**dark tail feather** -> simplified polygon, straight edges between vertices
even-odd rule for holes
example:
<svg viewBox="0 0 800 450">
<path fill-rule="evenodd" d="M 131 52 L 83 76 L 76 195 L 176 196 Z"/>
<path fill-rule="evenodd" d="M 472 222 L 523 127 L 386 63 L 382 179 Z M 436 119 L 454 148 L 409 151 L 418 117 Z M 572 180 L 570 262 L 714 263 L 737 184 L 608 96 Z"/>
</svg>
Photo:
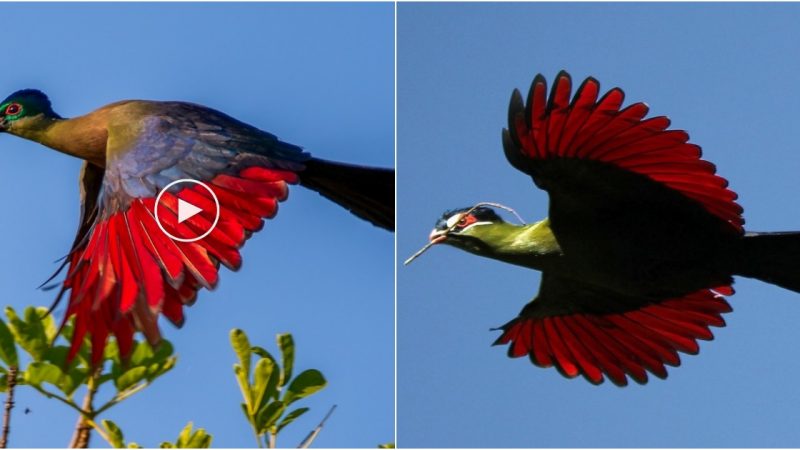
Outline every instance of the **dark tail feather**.
<svg viewBox="0 0 800 450">
<path fill-rule="evenodd" d="M 800 232 L 777 232 L 775 233 L 748 233 L 740 241 L 740 248 L 736 271 L 739 275 L 758 279 L 800 293 Z"/>
<path fill-rule="evenodd" d="M 352 165 L 313 158 L 305 163 L 306 168 L 300 174 L 300 184 L 319 193 L 325 197 L 342 206 L 357 216 L 387 230 L 394 231 L 395 225 L 395 174 L 394 169 L 376 168 Z"/>
</svg>

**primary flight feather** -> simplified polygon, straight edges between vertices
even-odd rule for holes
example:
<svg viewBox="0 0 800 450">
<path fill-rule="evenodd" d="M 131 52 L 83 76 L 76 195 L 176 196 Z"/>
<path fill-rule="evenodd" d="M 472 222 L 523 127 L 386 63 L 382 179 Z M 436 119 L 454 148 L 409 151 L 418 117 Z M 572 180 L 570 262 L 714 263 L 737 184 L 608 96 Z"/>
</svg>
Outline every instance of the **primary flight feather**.
<svg viewBox="0 0 800 450">
<path fill-rule="evenodd" d="M 533 81 L 526 102 L 515 89 L 509 106 L 509 127 L 502 134 L 504 153 L 511 165 L 531 177 L 536 186 L 550 194 L 549 217 L 529 225 L 511 225 L 486 206 L 447 211 L 437 223 L 429 238 L 431 244 L 447 244 L 479 255 L 543 272 L 539 293 L 513 320 L 504 325 L 496 344 L 507 344 L 510 357 L 528 356 L 535 365 L 555 368 L 568 377 L 582 376 L 596 384 L 607 378 L 619 385 L 628 384 L 628 378 L 645 384 L 649 373 L 661 378 L 667 377 L 666 365 L 679 366 L 679 353 L 698 353 L 697 339 L 712 340 L 711 326 L 725 326 L 722 314 L 732 311 L 724 296 L 733 294 L 733 275 L 753 277 L 800 293 L 800 233 L 745 233 L 741 207 L 735 201 L 737 197 L 712 164 L 702 159 L 700 147 L 690 143 L 687 132 L 669 129 L 670 121 L 665 117 L 646 118 L 648 106 L 638 102 L 623 108 L 624 92 L 616 87 L 601 96 L 599 82 L 593 78 L 586 79 L 573 95 L 571 77 L 564 71 L 558 74 L 548 98 L 546 80 L 539 74 Z"/>
<path fill-rule="evenodd" d="M 178 326 L 183 323 L 183 306 L 194 303 L 199 289 L 216 287 L 220 263 L 234 271 L 241 266 L 240 246 L 270 218 L 277 214 L 277 203 L 287 198 L 289 184 L 298 184 L 316 191 L 362 218 L 386 230 L 394 230 L 394 170 L 356 166 L 313 158 L 299 147 L 282 141 L 277 137 L 210 108 L 190 103 L 131 100 L 110 104 L 83 116 L 66 120 L 54 112 L 48 98 L 39 91 L 27 89 L 13 93 L 0 104 L 0 130 L 85 160 L 81 175 L 82 215 L 77 235 L 65 263 L 67 271 L 59 297 L 69 296 L 65 320 L 75 316 L 75 325 L 69 359 L 74 357 L 86 336 L 90 336 L 92 361 L 98 364 L 109 335 L 115 336 L 123 359 L 130 354 L 133 333 L 139 329 L 152 344 L 161 339 L 157 323 L 159 313 Z M 164 231 L 174 236 L 199 236 L 217 219 L 214 198 L 200 185 L 177 185 L 165 192 L 156 206 L 156 196 L 174 180 L 191 179 L 206 183 L 220 202 L 218 222 L 206 237 L 190 243 L 170 238 Z M 178 217 L 181 201 L 201 210 L 187 219 Z M 164 230 L 159 229 L 156 214 Z"/>
</svg>

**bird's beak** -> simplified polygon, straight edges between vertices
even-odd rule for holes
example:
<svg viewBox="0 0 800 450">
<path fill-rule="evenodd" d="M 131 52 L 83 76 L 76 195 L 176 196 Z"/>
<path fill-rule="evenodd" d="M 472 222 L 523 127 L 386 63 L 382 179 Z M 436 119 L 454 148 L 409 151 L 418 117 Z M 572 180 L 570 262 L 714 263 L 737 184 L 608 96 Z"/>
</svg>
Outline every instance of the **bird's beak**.
<svg viewBox="0 0 800 450">
<path fill-rule="evenodd" d="M 447 239 L 447 232 L 444 230 L 439 230 L 435 229 L 430 232 L 429 238 L 429 244 L 439 244 Z"/>
</svg>

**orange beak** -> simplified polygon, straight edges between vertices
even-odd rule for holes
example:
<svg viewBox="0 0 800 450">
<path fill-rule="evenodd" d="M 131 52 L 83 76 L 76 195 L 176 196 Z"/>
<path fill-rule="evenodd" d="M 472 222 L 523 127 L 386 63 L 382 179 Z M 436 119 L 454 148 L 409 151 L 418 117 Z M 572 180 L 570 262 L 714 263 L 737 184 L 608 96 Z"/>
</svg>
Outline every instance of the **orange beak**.
<svg viewBox="0 0 800 450">
<path fill-rule="evenodd" d="M 446 232 L 439 230 L 433 229 L 435 230 L 432 230 L 429 236 L 429 242 L 432 244 L 438 244 L 446 240 L 447 236 Z"/>
</svg>

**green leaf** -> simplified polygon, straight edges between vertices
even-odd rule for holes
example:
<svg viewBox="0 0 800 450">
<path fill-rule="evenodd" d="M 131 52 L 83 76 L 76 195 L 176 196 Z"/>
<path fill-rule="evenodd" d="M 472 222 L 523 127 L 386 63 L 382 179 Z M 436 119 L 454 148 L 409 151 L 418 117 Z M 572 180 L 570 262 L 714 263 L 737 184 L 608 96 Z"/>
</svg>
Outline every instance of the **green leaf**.
<svg viewBox="0 0 800 450">
<path fill-rule="evenodd" d="M 212 440 L 212 436 L 206 433 L 204 429 L 200 428 L 193 434 L 186 448 L 210 448 Z"/>
<path fill-rule="evenodd" d="M 13 335 L 5 322 L 0 319 L 0 359 L 9 366 L 19 366 L 18 357 Z"/>
<path fill-rule="evenodd" d="M 134 367 L 124 372 L 113 381 L 118 391 L 123 391 L 140 382 L 145 378 L 148 368 L 139 366 L 140 367 Z"/>
<path fill-rule="evenodd" d="M 292 335 L 288 332 L 283 334 L 278 334 L 277 337 L 278 345 L 281 351 L 282 361 L 282 376 L 280 382 L 280 386 L 284 386 L 291 379 L 292 375 L 295 351 L 295 347 Z"/>
<path fill-rule="evenodd" d="M 277 432 L 279 432 L 286 426 L 302 415 L 310 409 L 307 407 L 302 407 L 294 410 L 288 413 L 281 421 L 277 427 Z"/>
<path fill-rule="evenodd" d="M 287 405 L 306 397 L 324 388 L 327 383 L 322 373 L 315 369 L 310 369 L 301 373 L 290 383 L 283 400 Z"/>
<path fill-rule="evenodd" d="M 174 348 L 170 341 L 166 340 L 161 340 L 157 346 L 153 350 L 153 354 L 152 358 L 153 362 L 162 363 L 166 362 L 166 360 L 172 356 L 174 352 Z"/>
<path fill-rule="evenodd" d="M 378 448 L 383 449 L 392 449 L 396 448 L 394 443 L 390 442 L 391 443 L 380 444 L 378 447 Z"/>
<path fill-rule="evenodd" d="M 200 428 L 192 432 L 193 423 L 189 422 L 186 427 L 183 428 L 174 446 L 171 443 L 165 442 L 161 444 L 162 448 L 209 448 L 211 443 L 212 438 L 204 429 Z"/>
<path fill-rule="evenodd" d="M 174 444 L 173 444 L 170 442 L 163 442 L 160 444 L 160 448 L 175 448 Z"/>
<path fill-rule="evenodd" d="M 143 378 L 150 382 L 164 374 L 173 368 L 176 364 L 177 358 L 171 354 L 175 351 L 170 341 L 162 340 L 155 348 L 151 347 L 147 342 L 138 342 L 135 346 L 130 356 L 128 364 L 124 367 L 115 361 L 112 365 L 112 372 L 115 378 L 115 383 L 122 376 L 121 372 L 127 368 L 126 374 L 134 369 L 140 369 L 143 374 Z M 136 372 L 137 376 L 140 372 Z"/>
<path fill-rule="evenodd" d="M 41 323 L 45 333 L 45 338 L 47 339 L 48 343 L 52 343 L 56 336 L 58 332 L 58 328 L 56 325 L 52 314 L 50 313 L 49 308 L 41 307 L 35 307 L 36 317 L 35 319 Z"/>
<path fill-rule="evenodd" d="M 60 368 L 52 364 L 44 362 L 31 362 L 25 372 L 24 378 L 27 383 L 36 386 L 40 386 L 44 383 L 49 383 L 55 386 L 57 386 L 63 374 Z"/>
<path fill-rule="evenodd" d="M 250 412 L 255 410 L 253 406 L 252 395 L 252 390 L 244 370 L 240 364 L 234 364 L 234 372 L 245 402 L 244 406 L 245 408 L 245 414 L 249 417 L 254 415 Z"/>
<path fill-rule="evenodd" d="M 258 346 L 252 346 L 251 349 L 252 353 L 254 353 L 258 356 L 262 358 L 267 358 L 273 361 L 277 366 L 277 362 L 275 359 L 267 350 L 262 347 Z"/>
<path fill-rule="evenodd" d="M 49 342 L 47 338 L 42 320 L 34 307 L 26 307 L 24 314 L 25 320 L 19 318 L 13 308 L 6 307 L 6 314 L 9 320 L 9 329 L 14 336 L 17 342 L 24 350 L 30 354 L 34 361 L 41 361 L 49 347 Z"/>
<path fill-rule="evenodd" d="M 119 349 L 116 340 L 112 339 L 107 342 L 107 343 L 104 349 L 104 353 L 103 360 L 109 360 L 115 362 L 120 362 L 119 353 Z"/>
<path fill-rule="evenodd" d="M 287 405 L 281 401 L 275 401 L 267 404 L 259 410 L 256 416 L 256 421 L 257 429 L 259 434 L 264 433 L 276 423 L 285 410 Z"/>
<path fill-rule="evenodd" d="M 44 360 L 53 364 L 60 367 L 66 367 L 66 361 L 69 350 L 69 347 L 62 345 L 58 346 L 53 346 L 48 349 L 45 355 Z M 71 364 L 72 367 L 75 364 Z"/>
<path fill-rule="evenodd" d="M 241 406 L 242 409 L 244 414 L 251 426 L 255 427 L 254 417 L 249 412 L 248 406 L 244 403 L 242 403 Z"/>
<path fill-rule="evenodd" d="M 121 430 L 113 421 L 109 420 L 102 420 L 102 424 L 104 428 L 105 428 L 111 444 L 113 448 L 125 448 L 124 438 L 123 434 Z"/>
<path fill-rule="evenodd" d="M 176 447 L 183 448 L 187 444 L 190 438 L 193 424 L 192 422 L 188 422 L 188 423 L 181 431 L 176 442 Z"/>
<path fill-rule="evenodd" d="M 177 357 L 172 356 L 163 361 L 151 364 L 147 368 L 147 379 L 151 382 L 157 378 L 163 375 L 174 367 L 177 361 Z"/>
<path fill-rule="evenodd" d="M 70 400 L 75 392 L 89 377 L 89 369 L 82 369 L 74 368 L 65 373 L 64 372 L 56 385 Z"/>
<path fill-rule="evenodd" d="M 247 335 L 243 330 L 237 329 L 233 329 L 230 334 L 231 344 L 239 359 L 240 365 L 244 372 L 245 379 L 249 379 L 251 363 L 251 347 Z"/>
<path fill-rule="evenodd" d="M 127 445 L 127 448 L 131 448 L 140 449 L 143 448 L 138 444 L 134 442 L 132 442 Z"/>
<path fill-rule="evenodd" d="M 280 374 L 278 369 L 273 361 L 267 358 L 263 358 L 257 362 L 254 371 L 254 382 L 252 392 L 254 402 L 251 405 L 251 413 L 256 413 L 269 399 L 277 397 L 277 385 L 279 380 Z"/>
<path fill-rule="evenodd" d="M 24 381 L 29 384 L 39 387 L 44 383 L 48 383 L 54 385 L 65 394 L 68 399 L 71 399 L 74 393 L 85 381 L 88 377 L 88 369 L 74 368 L 65 374 L 60 367 L 47 362 L 32 362 L 21 376 L 24 377 Z"/>
<path fill-rule="evenodd" d="M 111 373 L 106 373 L 97 378 L 97 385 L 99 386 L 105 383 L 114 379 L 116 377 Z"/>
</svg>

